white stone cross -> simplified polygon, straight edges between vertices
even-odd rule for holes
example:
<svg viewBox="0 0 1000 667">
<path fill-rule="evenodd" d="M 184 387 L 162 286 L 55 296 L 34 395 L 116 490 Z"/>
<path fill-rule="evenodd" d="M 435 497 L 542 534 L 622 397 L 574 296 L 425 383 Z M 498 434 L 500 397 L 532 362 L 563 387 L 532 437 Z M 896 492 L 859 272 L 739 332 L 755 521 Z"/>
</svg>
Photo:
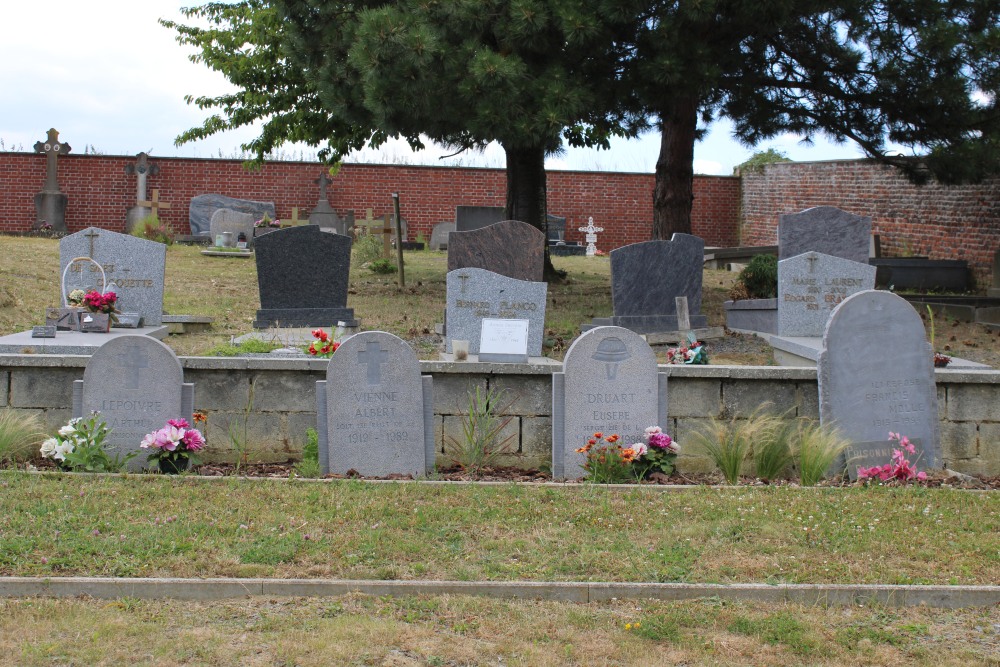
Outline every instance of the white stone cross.
<svg viewBox="0 0 1000 667">
<path fill-rule="evenodd" d="M 595 256 L 597 251 L 596 245 L 597 237 L 597 232 L 603 232 L 605 228 L 599 227 L 595 227 L 593 223 L 593 217 L 588 217 L 588 226 L 578 228 L 579 231 L 586 233 L 585 239 L 587 243 L 586 256 Z"/>
</svg>

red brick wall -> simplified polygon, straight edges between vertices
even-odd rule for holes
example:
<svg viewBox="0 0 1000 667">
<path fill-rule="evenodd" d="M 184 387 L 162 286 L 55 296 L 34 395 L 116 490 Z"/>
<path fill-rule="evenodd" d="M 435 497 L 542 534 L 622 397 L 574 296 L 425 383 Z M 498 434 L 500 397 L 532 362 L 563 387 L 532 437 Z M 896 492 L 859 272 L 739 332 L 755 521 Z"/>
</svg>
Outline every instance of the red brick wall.
<svg viewBox="0 0 1000 667">
<path fill-rule="evenodd" d="M 341 214 L 353 209 L 360 218 L 369 207 L 378 215 L 392 210 L 391 192 L 399 192 L 402 215 L 409 225 L 411 238 L 421 231 L 427 238 L 434 223 L 454 220 L 455 205 L 503 206 L 505 199 L 505 172 L 501 169 L 345 164 L 329 189 L 330 204 Z M 313 182 L 324 169 L 317 163 L 277 162 L 266 164 L 260 172 L 246 172 L 238 160 L 155 158 L 150 160 L 160 168 L 159 174 L 147 178 L 147 197 L 157 187 L 161 201 L 171 204 L 160 216 L 178 230 L 188 232 L 188 203 L 193 196 L 214 193 L 246 199 L 275 202 L 280 219 L 290 217 L 292 207 L 299 207 L 299 216 L 305 219 L 317 200 L 318 188 Z M 651 239 L 653 178 L 652 174 L 555 171 L 548 173 L 549 212 L 567 217 L 567 240 L 583 242 L 583 233 L 577 231 L 592 215 L 595 225 L 606 229 L 599 237 L 598 248 L 606 251 L 630 243 Z M 58 159 L 60 187 L 68 196 L 66 219 L 70 233 L 91 226 L 123 231 L 127 208 L 135 203 L 135 176 L 126 176 L 125 167 L 135 162 L 135 156 L 96 156 L 68 154 Z M 36 218 L 33 199 L 45 180 L 45 156 L 32 153 L 0 153 L 0 232 L 28 231 Z M 707 245 L 735 245 L 738 226 L 739 178 L 696 176 L 694 186 L 693 233 L 705 239 Z"/>
<path fill-rule="evenodd" d="M 747 173 L 742 176 L 742 212 L 741 242 L 746 245 L 768 245 L 777 243 L 777 221 L 779 215 L 821 205 L 833 205 L 852 213 L 871 217 L 873 230 L 880 234 L 883 256 L 923 255 L 935 259 L 958 259 L 968 261 L 980 288 L 990 285 L 992 260 L 1000 244 L 1000 178 L 992 178 L 978 185 L 949 186 L 933 183 L 915 187 L 895 169 L 866 160 L 800 163 L 780 163 L 767 166 L 761 173 Z"/>
</svg>

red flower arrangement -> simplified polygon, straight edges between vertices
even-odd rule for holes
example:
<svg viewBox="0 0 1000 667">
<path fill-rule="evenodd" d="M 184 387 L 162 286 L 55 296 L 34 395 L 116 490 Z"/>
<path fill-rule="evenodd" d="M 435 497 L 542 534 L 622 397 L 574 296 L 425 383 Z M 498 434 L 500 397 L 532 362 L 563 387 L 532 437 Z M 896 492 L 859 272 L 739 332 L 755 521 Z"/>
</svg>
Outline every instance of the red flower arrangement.
<svg viewBox="0 0 1000 667">
<path fill-rule="evenodd" d="M 111 314 L 117 312 L 115 306 L 117 300 L 117 296 L 115 292 L 99 293 L 95 290 L 91 290 L 84 295 L 83 300 L 83 305 L 90 311 Z"/>
<path fill-rule="evenodd" d="M 311 332 L 313 336 L 317 339 L 310 344 L 308 350 L 310 355 L 323 357 L 329 357 L 333 355 L 339 347 L 340 343 L 331 339 L 329 335 L 322 329 L 318 329 Z"/>
</svg>

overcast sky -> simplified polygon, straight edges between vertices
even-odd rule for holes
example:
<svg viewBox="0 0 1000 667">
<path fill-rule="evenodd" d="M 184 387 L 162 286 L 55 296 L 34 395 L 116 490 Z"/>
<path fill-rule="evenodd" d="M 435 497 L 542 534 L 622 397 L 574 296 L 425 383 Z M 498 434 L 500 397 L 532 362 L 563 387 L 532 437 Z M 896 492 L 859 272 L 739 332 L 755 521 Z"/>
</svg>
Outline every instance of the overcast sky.
<svg viewBox="0 0 1000 667">
<path fill-rule="evenodd" d="M 200 124 L 208 114 L 184 102 L 185 94 L 217 96 L 232 88 L 220 75 L 187 60 L 193 49 L 176 44 L 173 32 L 157 24 L 159 17 L 184 21 L 179 9 L 197 2 L 180 3 L 169 0 L 102 0 L 95 2 L 60 0 L 35 0 L 31 2 L 4 1 L 0 14 L 5 31 L 0 43 L 0 89 L 6 102 L 0 117 L 0 150 L 31 150 L 36 141 L 44 139 L 49 128 L 54 126 L 76 154 L 89 147 L 108 155 L 133 155 L 143 150 L 155 156 L 237 157 L 238 146 L 255 136 L 251 130 L 223 134 L 175 148 L 174 138 L 186 129 Z M 659 134 L 651 133 L 637 140 L 615 142 L 610 152 L 575 148 L 547 162 L 549 169 L 566 169 L 653 172 L 658 149 Z M 729 125 L 718 122 L 695 150 L 695 172 L 706 174 L 728 174 L 755 151 L 731 139 Z M 795 136 L 787 136 L 761 144 L 756 151 L 774 147 L 798 161 L 861 158 L 861 152 L 850 144 L 836 146 L 820 140 L 813 146 L 802 145 Z M 414 156 L 402 142 L 377 152 L 367 151 L 363 161 L 420 164 L 448 164 L 438 159 L 450 151 L 432 148 Z M 466 155 L 459 158 L 465 165 L 503 167 L 503 151 L 494 145 L 483 155 Z M 312 153 L 308 147 L 285 147 L 288 160 Z"/>
</svg>

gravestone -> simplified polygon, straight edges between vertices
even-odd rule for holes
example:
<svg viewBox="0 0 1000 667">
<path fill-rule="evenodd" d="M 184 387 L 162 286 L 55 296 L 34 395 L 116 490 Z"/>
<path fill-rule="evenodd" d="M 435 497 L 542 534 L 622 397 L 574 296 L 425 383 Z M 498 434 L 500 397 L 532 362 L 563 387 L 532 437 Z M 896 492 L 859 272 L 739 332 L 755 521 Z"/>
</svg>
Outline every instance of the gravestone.
<svg viewBox="0 0 1000 667">
<path fill-rule="evenodd" d="M 144 452 L 129 463 L 129 470 L 139 470 L 147 466 L 144 451 L 139 446 L 144 436 L 165 426 L 168 419 L 183 418 L 193 424 L 194 386 L 183 382 L 183 369 L 174 352 L 160 341 L 142 335 L 125 335 L 110 340 L 95 351 L 88 361 L 83 380 L 74 381 L 73 417 L 86 417 L 93 411 L 99 412 L 110 429 L 106 442 L 115 453 L 122 454 L 132 451 Z"/>
<path fill-rule="evenodd" d="M 244 234 L 248 242 L 252 242 L 254 235 L 254 227 L 256 220 L 252 214 L 242 212 L 229 209 L 218 209 L 212 213 L 210 224 L 210 235 L 213 241 L 220 235 L 228 232 L 232 233 L 234 244 L 240 233 Z"/>
<path fill-rule="evenodd" d="M 125 232 L 129 234 L 138 222 L 150 216 L 153 212 L 153 207 L 144 205 L 147 199 L 147 176 L 159 174 L 159 167 L 149 162 L 146 152 L 140 152 L 136 157 L 136 162 L 125 166 L 126 175 L 136 175 L 136 204 L 127 210 Z"/>
<path fill-rule="evenodd" d="M 860 263 L 816 252 L 809 252 L 778 262 L 778 336 L 822 337 L 827 321 L 833 309 L 850 295 L 861 291 L 874 289 L 876 268 L 866 263 Z"/>
<path fill-rule="evenodd" d="M 320 463 L 323 473 L 346 474 L 352 470 L 363 476 L 411 475 L 420 478 L 434 470 L 433 400 L 432 379 L 429 375 L 422 376 L 416 355 L 405 341 L 387 332 L 370 331 L 359 333 L 347 339 L 330 359 L 325 380 L 317 382 L 317 419 Z"/>
<path fill-rule="evenodd" d="M 674 234 L 670 241 L 656 240 L 627 245 L 610 252 L 613 313 L 612 318 L 595 318 L 594 324 L 621 326 L 638 333 L 655 333 L 679 330 L 676 303 L 677 297 L 686 297 L 691 328 L 707 327 L 707 318 L 700 313 L 702 294 L 702 267 L 704 255 L 704 242 L 698 237 L 685 234 Z"/>
<path fill-rule="evenodd" d="M 852 444 L 846 455 L 848 469 L 853 479 L 858 466 L 882 465 L 889 462 L 892 447 L 887 438 L 890 431 L 908 437 L 916 445 L 919 456 L 917 468 L 936 469 L 942 466 L 939 433 L 939 418 L 932 349 L 926 338 L 923 322 L 914 307 L 897 295 L 882 291 L 863 291 L 850 296 L 835 308 L 826 327 L 817 364 L 821 422 L 836 426 Z"/>
<path fill-rule="evenodd" d="M 605 326 L 587 331 L 573 342 L 566 354 L 562 372 L 553 374 L 552 432 L 553 452 L 552 474 L 554 479 L 574 479 L 584 475 L 585 454 L 575 452 L 596 432 L 620 435 L 623 446 L 643 440 L 645 428 L 658 425 L 667 430 L 667 375 L 658 371 L 655 355 L 646 342 L 634 332 L 619 327 Z"/>
<path fill-rule="evenodd" d="M 547 283 L 518 280 L 479 268 L 464 268 L 448 272 L 446 279 L 447 291 L 446 321 L 447 325 L 446 352 L 453 353 L 452 340 L 468 340 L 470 354 L 479 354 L 481 332 L 483 319 L 523 319 L 529 321 L 528 338 L 528 356 L 541 356 L 544 330 L 547 289 Z"/>
<path fill-rule="evenodd" d="M 343 320 L 347 326 L 357 326 L 352 308 L 346 308 L 350 264 L 351 238 L 321 231 L 318 226 L 305 225 L 281 229 L 257 238 L 255 245 L 255 254 L 261 307 L 253 324 L 254 328 L 327 326 Z"/>
<path fill-rule="evenodd" d="M 342 235 L 349 235 L 350 226 L 347 219 L 340 217 L 329 203 L 327 191 L 329 185 L 333 182 L 325 171 L 313 182 L 319 186 L 318 201 L 309 216 L 309 224 L 318 226 L 323 229 Z"/>
<path fill-rule="evenodd" d="M 262 219 L 266 213 L 272 220 L 277 218 L 274 202 L 262 202 L 233 198 L 218 194 L 204 194 L 192 197 L 189 207 L 189 221 L 192 235 L 208 235 L 210 231 L 210 221 L 215 210 L 223 208 L 250 214 L 254 216 L 254 220 Z"/>
<path fill-rule="evenodd" d="M 593 223 L 593 217 L 588 217 L 588 226 L 578 228 L 578 231 L 585 232 L 585 242 L 587 243 L 585 255 L 589 257 L 596 256 L 597 252 L 596 244 L 597 240 L 597 233 L 605 231 L 603 227 L 595 227 Z"/>
<path fill-rule="evenodd" d="M 566 217 L 559 217 L 549 214 L 547 217 L 547 238 L 550 245 L 565 241 Z"/>
<path fill-rule="evenodd" d="M 449 234 L 448 261 L 448 272 L 463 268 L 479 268 L 520 280 L 536 282 L 541 282 L 543 278 L 544 256 L 546 241 L 543 233 L 530 225 L 519 221 L 507 220 L 472 231 L 456 231 Z"/>
<path fill-rule="evenodd" d="M 456 206 L 455 221 L 455 231 L 471 231 L 483 228 L 502 221 L 505 219 L 505 207 L 483 206 L 461 206 Z"/>
<path fill-rule="evenodd" d="M 60 241 L 60 277 L 73 259 L 79 257 L 90 257 L 103 267 L 108 284 L 104 291 L 113 291 L 118 295 L 117 307 L 119 311 L 140 313 L 146 326 L 159 326 L 162 320 L 166 249 L 164 244 L 93 227 L 65 236 Z M 67 292 L 77 288 L 101 290 L 99 269 L 91 263 L 84 264 L 77 262 L 67 274 L 66 283 Z"/>
<path fill-rule="evenodd" d="M 778 236 L 779 260 L 787 259 L 808 252 L 813 251 L 861 263 L 868 263 L 871 238 L 871 218 L 855 215 L 831 206 L 820 206 L 792 214 L 779 215 Z"/>
<path fill-rule="evenodd" d="M 451 232 L 456 231 L 456 224 L 449 222 L 442 222 L 433 226 L 429 243 L 431 250 L 443 250 L 447 249 L 449 236 Z"/>
<path fill-rule="evenodd" d="M 48 131 L 46 141 L 37 141 L 34 147 L 35 152 L 46 154 L 46 178 L 41 191 L 34 196 L 34 202 L 36 210 L 36 221 L 33 227 L 38 230 L 44 222 L 51 226 L 52 231 L 66 232 L 65 214 L 68 201 L 67 195 L 61 192 L 58 181 L 57 160 L 59 155 L 68 153 L 72 150 L 69 144 L 59 141 L 59 132 L 52 128 Z"/>
</svg>

